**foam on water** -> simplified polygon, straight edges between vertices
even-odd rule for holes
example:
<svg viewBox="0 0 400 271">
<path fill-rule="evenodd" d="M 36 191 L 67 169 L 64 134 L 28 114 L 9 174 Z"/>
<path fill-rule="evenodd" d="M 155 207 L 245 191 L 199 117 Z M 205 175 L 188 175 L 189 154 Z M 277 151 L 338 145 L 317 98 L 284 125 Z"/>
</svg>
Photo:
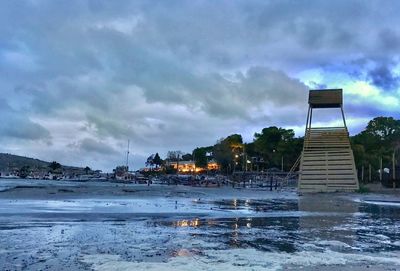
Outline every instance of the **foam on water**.
<svg viewBox="0 0 400 271">
<path fill-rule="evenodd" d="M 372 264 L 389 264 L 393 267 L 400 267 L 400 253 L 380 253 L 371 255 L 342 253 L 329 250 L 322 252 L 314 252 L 305 251 L 294 253 L 264 252 L 253 249 L 231 249 L 221 251 L 211 250 L 203 251 L 202 255 L 192 255 L 189 253 L 183 253 L 182 256 L 172 258 L 166 262 L 131 262 L 123 260 L 117 255 L 109 255 L 99 254 L 82 256 L 81 261 L 92 266 L 93 269 L 98 271 L 109 270 L 147 270 L 151 271 L 178 270 L 182 271 L 205 270 L 233 270 L 250 271 L 267 270 L 272 271 L 279 270 L 283 270 L 287 267 L 299 267 L 327 266 L 331 265 L 340 266 L 355 264 L 361 264 L 365 265 Z"/>
<path fill-rule="evenodd" d="M 389 206 L 393 206 L 400 207 L 400 202 L 398 201 L 386 201 L 370 200 L 364 200 L 363 202 L 370 204 L 378 205 Z"/>
</svg>

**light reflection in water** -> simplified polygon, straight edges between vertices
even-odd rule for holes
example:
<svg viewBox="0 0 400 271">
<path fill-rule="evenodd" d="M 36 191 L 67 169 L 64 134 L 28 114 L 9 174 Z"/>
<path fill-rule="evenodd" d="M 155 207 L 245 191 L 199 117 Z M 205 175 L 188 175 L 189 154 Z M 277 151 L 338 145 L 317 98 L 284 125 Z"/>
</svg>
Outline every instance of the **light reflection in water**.
<svg viewBox="0 0 400 271">
<path fill-rule="evenodd" d="M 190 220 L 183 220 L 175 221 L 174 224 L 175 227 L 196 227 L 200 226 L 200 221 L 197 217 L 196 219 Z"/>
<path fill-rule="evenodd" d="M 174 252 L 176 253 L 173 253 L 173 256 L 178 257 L 187 257 L 192 256 L 193 253 L 187 249 L 182 248 L 184 249 L 180 249 Z"/>
<path fill-rule="evenodd" d="M 245 219 L 249 222 L 246 223 L 246 227 L 248 228 L 251 228 L 252 224 L 251 225 L 252 219 L 253 218 L 249 218 Z"/>
<path fill-rule="evenodd" d="M 232 237 L 231 241 L 232 245 L 237 246 L 239 243 L 238 236 L 239 238 L 239 227 L 238 223 L 239 219 L 237 218 L 235 218 L 235 223 L 233 225 L 232 233 Z"/>
</svg>

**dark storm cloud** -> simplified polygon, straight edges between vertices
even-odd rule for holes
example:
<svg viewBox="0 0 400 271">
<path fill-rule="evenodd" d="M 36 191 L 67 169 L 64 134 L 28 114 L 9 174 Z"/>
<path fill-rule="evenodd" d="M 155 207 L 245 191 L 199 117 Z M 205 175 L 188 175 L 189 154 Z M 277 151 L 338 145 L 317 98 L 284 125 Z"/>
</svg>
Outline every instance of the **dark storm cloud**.
<svg viewBox="0 0 400 271">
<path fill-rule="evenodd" d="M 370 79 L 374 85 L 381 88 L 385 90 L 388 90 L 397 89 L 399 85 L 400 81 L 400 77 L 394 75 L 390 68 L 386 65 L 381 65 L 369 71 L 369 75 Z"/>
<path fill-rule="evenodd" d="M 1 118 L 0 125 L 0 138 L 11 138 L 27 140 L 50 140 L 50 132 L 40 125 L 30 120 L 23 112 L 19 112 L 13 109 L 4 99 L 0 99 L 0 114 Z"/>
<path fill-rule="evenodd" d="M 391 116 L 397 119 L 400 119 L 400 111 L 393 111 L 386 107 L 375 107 L 373 103 L 374 102 L 363 102 L 365 103 L 353 104 L 346 105 L 346 110 L 350 113 L 346 114 L 353 117 L 362 116 L 369 119 L 370 119 L 374 118 L 378 116 Z"/>
<path fill-rule="evenodd" d="M 13 104 L 2 108 L 0 136 L 33 139 L 50 138 L 49 130 L 71 135 L 54 146 L 64 146 L 73 142 L 80 142 L 81 149 L 92 153 L 94 158 L 99 159 L 99 155 L 109 152 L 119 144 L 123 147 L 128 137 L 139 144 L 138 150 L 144 158 L 147 152 L 165 152 L 170 148 L 191 148 L 195 145 L 208 145 L 227 133 L 259 129 L 268 125 L 289 126 L 303 125 L 308 87 L 324 87 L 324 83 L 311 83 L 307 86 L 293 76 L 307 69 L 322 69 L 330 72 L 350 74 L 353 78 L 370 82 L 383 90 L 397 91 L 399 81 L 392 68 L 398 64 L 399 34 L 396 27 L 400 22 L 397 12 L 399 4 L 394 1 L 315 1 L 311 2 L 295 1 L 99 1 L 32 1 L 4 1 L 0 3 L 0 86 L 6 104 Z M 353 96 L 349 103 L 349 110 L 356 110 L 357 96 Z M 355 116 L 370 115 L 365 111 L 351 112 Z M 371 102 L 368 106 L 372 111 L 378 106 Z M 59 123 L 70 123 L 64 127 Z"/>
<path fill-rule="evenodd" d="M 400 49 L 400 37 L 399 33 L 397 29 L 393 29 L 387 28 L 389 29 L 382 29 L 379 33 L 379 39 L 383 48 L 386 52 L 390 52 L 397 51 Z"/>
<path fill-rule="evenodd" d="M 84 138 L 78 145 L 81 151 L 86 152 L 101 154 L 108 155 L 113 155 L 117 153 L 115 149 L 110 146 L 107 145 L 107 143 L 94 140 L 90 138 Z"/>
</svg>

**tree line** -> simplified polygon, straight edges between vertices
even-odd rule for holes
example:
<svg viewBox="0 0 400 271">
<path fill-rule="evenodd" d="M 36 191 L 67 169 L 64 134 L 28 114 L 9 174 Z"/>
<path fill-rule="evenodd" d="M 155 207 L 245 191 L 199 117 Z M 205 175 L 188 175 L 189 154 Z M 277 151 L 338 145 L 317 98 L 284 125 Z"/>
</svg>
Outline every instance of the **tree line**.
<svg viewBox="0 0 400 271">
<path fill-rule="evenodd" d="M 400 144 L 400 121 L 391 117 L 378 117 L 371 120 L 363 131 L 356 135 L 351 137 L 352 147 L 356 165 L 360 175 L 362 174 L 360 170 L 363 168 L 367 169 L 371 169 L 372 179 L 378 179 L 378 169 L 383 168 L 388 168 L 392 170 L 393 163 L 399 168 Z"/>
<path fill-rule="evenodd" d="M 150 155 L 145 165 L 154 168 L 160 168 L 167 161 L 174 161 L 193 160 L 197 167 L 205 168 L 210 161 L 214 161 L 219 164 L 221 173 L 228 174 L 237 171 L 264 171 L 270 169 L 289 171 L 301 154 L 303 146 L 304 137 L 296 137 L 294 131 L 291 129 L 280 128 L 275 126 L 265 128 L 260 132 L 254 134 L 252 142 L 246 143 L 240 134 L 233 134 L 218 140 L 213 146 L 199 147 L 195 148 L 191 153 L 184 153 L 181 151 L 169 151 L 165 160 L 161 159 L 158 153 Z M 399 157 L 400 141 L 400 121 L 390 117 L 377 117 L 368 122 L 368 124 L 364 130 L 350 138 L 357 168 L 371 164 L 375 170 L 379 167 L 381 157 L 384 162 L 391 161 L 394 152 L 396 157 Z"/>
</svg>

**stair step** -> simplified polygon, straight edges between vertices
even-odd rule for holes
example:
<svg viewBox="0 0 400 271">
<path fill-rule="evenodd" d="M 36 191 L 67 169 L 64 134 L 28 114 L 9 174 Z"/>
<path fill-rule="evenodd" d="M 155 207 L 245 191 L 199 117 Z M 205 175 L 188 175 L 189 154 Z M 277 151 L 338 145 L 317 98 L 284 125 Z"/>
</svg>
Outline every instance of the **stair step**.
<svg viewBox="0 0 400 271">
<path fill-rule="evenodd" d="M 299 188 L 302 191 L 308 191 L 312 192 L 323 191 L 353 191 L 358 188 L 357 174 L 354 163 L 354 159 L 347 129 L 343 128 L 310 128 L 306 133 L 300 165 Z"/>
</svg>

